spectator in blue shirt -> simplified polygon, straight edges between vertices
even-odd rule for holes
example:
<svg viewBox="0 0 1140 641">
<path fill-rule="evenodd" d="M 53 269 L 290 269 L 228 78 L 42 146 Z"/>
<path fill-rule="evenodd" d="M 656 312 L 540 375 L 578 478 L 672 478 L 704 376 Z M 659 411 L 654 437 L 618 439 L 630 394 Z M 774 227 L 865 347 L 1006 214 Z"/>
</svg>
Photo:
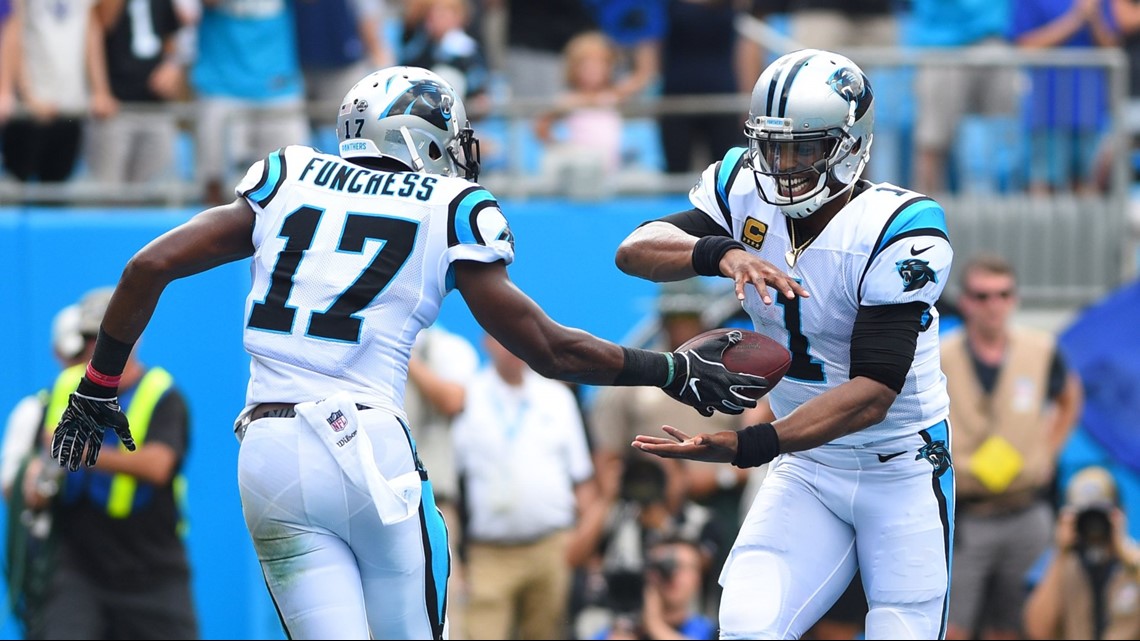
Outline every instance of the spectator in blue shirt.
<svg viewBox="0 0 1140 641">
<path fill-rule="evenodd" d="M 1030 191 L 1037 194 L 1088 190 L 1092 187 L 1093 163 L 1098 142 L 1108 122 L 1107 79 L 1102 69 L 1033 67 L 1030 88 L 1023 105 L 1023 117 L 1030 133 Z M 1012 4 L 1010 39 L 1024 49 L 1072 47 L 1116 46 L 1119 38 L 1107 0 L 1021 0 Z"/>
</svg>

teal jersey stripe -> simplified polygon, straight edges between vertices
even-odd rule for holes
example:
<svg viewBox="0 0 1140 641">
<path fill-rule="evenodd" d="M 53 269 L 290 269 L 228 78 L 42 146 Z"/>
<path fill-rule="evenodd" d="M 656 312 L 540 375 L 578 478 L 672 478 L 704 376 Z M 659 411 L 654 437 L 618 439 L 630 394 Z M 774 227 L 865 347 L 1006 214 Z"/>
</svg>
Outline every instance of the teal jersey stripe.
<svg viewBox="0 0 1140 641">
<path fill-rule="evenodd" d="M 282 178 L 282 171 L 284 150 L 281 149 L 269 155 L 266 161 L 268 165 L 266 179 L 259 189 L 258 189 L 247 197 L 260 205 L 268 197 L 272 194 Z"/>
<path fill-rule="evenodd" d="M 727 196 L 730 189 L 732 180 L 737 173 L 738 168 L 747 149 L 739 146 L 729 150 L 726 154 L 722 163 L 720 164 L 716 178 L 716 186 L 717 194 L 721 201 L 727 204 Z"/>
<path fill-rule="evenodd" d="M 949 237 L 943 208 L 934 200 L 924 199 L 913 203 L 904 209 L 891 221 L 889 226 L 881 237 L 879 246 L 875 250 L 875 255 L 892 243 L 895 238 L 906 232 L 924 229 L 940 231 L 945 237 Z"/>
<path fill-rule="evenodd" d="M 494 197 L 485 189 L 478 189 L 467 194 L 457 206 L 454 220 L 456 239 L 463 244 L 482 244 L 471 227 L 472 223 L 471 216 L 474 209 L 482 203 L 488 202 L 495 203 Z"/>
</svg>

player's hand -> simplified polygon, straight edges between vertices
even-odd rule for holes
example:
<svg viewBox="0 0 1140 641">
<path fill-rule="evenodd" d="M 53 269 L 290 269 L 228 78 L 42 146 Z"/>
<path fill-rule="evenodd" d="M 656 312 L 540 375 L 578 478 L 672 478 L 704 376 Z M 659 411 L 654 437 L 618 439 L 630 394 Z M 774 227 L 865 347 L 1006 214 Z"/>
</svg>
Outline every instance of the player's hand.
<svg viewBox="0 0 1140 641">
<path fill-rule="evenodd" d="M 662 389 L 672 397 L 695 408 L 701 414 L 707 417 L 718 411 L 728 414 L 741 414 L 745 408 L 755 407 L 758 399 L 766 393 L 769 386 L 765 378 L 756 375 L 732 372 L 721 363 L 725 350 L 743 340 L 740 331 L 731 331 L 694 349 L 682 352 L 673 352 L 675 371 L 673 380 Z"/>
<path fill-rule="evenodd" d="M 731 463 L 734 459 L 737 451 L 737 434 L 733 431 L 722 431 L 710 434 L 703 433 L 690 437 L 682 431 L 669 425 L 663 425 L 661 429 L 672 437 L 669 438 L 637 434 L 631 445 L 640 450 L 665 458 L 680 458 L 699 461 Z"/>
<path fill-rule="evenodd" d="M 793 277 L 771 263 L 745 251 L 728 251 L 721 260 L 720 269 L 725 276 L 733 279 L 737 300 L 744 300 L 746 287 L 750 284 L 754 285 L 764 304 L 771 304 L 773 300 L 768 288 L 770 287 L 780 292 L 787 298 L 791 299 L 797 296 L 810 297 L 810 293 Z"/>
<path fill-rule="evenodd" d="M 111 427 L 127 449 L 133 452 L 136 448 L 126 416 L 122 412 L 116 397 L 106 398 L 96 398 L 73 393 L 69 396 L 69 402 L 52 437 L 51 454 L 61 465 L 72 471 L 77 471 L 82 463 L 89 467 L 95 465 L 102 444 L 104 430 Z"/>
</svg>

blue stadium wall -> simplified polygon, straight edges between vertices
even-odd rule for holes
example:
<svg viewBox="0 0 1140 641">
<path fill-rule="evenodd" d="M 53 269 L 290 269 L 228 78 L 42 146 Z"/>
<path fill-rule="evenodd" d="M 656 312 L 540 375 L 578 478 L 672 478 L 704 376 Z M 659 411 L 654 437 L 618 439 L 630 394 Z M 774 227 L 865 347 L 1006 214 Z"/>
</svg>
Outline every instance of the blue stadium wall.
<svg viewBox="0 0 1140 641">
<path fill-rule="evenodd" d="M 189 483 L 189 547 L 194 574 L 195 594 L 203 639 L 284 638 L 264 586 L 244 525 L 236 483 L 237 440 L 232 436 L 232 423 L 243 404 L 249 362 L 241 343 L 244 301 L 249 285 L 249 265 L 246 259 L 170 284 L 138 348 L 142 361 L 169 369 L 188 398 L 192 421 L 191 447 L 185 467 Z M 0 335 L 7 336 L 0 376 L 0 411 L 5 416 L 21 397 L 49 384 L 58 369 L 50 353 L 50 323 L 57 310 L 73 302 L 90 288 L 115 284 L 127 259 L 147 242 L 191 217 L 193 210 L 142 210 L 19 208 L 0 206 L 0 255 L 4 271 L 0 284 Z M 512 279 L 558 321 L 618 342 L 652 310 L 657 285 L 622 274 L 612 260 L 618 243 L 642 221 L 688 207 L 685 196 L 584 203 L 548 199 L 502 203 L 516 237 L 516 261 L 509 269 Z M 480 344 L 481 332 L 457 293 L 446 299 L 438 322 Z M 0 638 L 20 638 L 18 629 L 5 607 Z"/>
</svg>

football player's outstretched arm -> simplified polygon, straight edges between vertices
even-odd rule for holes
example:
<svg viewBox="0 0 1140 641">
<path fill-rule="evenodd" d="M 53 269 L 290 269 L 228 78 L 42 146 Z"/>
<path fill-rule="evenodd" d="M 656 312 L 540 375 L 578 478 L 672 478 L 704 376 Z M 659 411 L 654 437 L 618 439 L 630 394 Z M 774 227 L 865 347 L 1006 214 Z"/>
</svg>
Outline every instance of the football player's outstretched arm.
<svg viewBox="0 0 1140 641">
<path fill-rule="evenodd" d="M 860 376 L 844 383 L 804 403 L 787 416 L 771 423 L 761 424 L 772 426 L 778 436 L 778 450 L 769 454 L 801 451 L 813 448 L 882 421 L 897 395 L 895 391 L 878 381 Z M 733 462 L 737 460 L 740 435 L 738 430 L 727 430 L 714 433 L 687 434 L 667 424 L 663 430 L 670 438 L 647 435 L 637 435 L 632 445 L 641 450 L 667 458 L 679 458 L 715 462 Z"/>
<path fill-rule="evenodd" d="M 639 227 L 623 240 L 616 253 L 615 260 L 617 267 L 627 274 L 658 282 L 679 280 L 700 275 L 729 277 L 734 280 L 737 299 L 743 301 L 746 285 L 753 284 L 765 304 L 773 303 L 769 287 L 782 291 L 788 298 L 810 295 L 805 288 L 790 276 L 768 262 L 745 251 L 742 244 L 725 235 L 694 236 L 670 222 L 656 221 Z"/>
<path fill-rule="evenodd" d="M 627 348 L 556 322 L 510 280 L 504 262 L 483 263 L 461 260 L 454 263 L 455 283 L 475 318 L 489 334 L 541 375 L 559 380 L 595 385 L 656 386 L 674 398 L 697 409 L 702 415 L 709 416 L 715 411 L 739 415 L 746 407 L 755 407 L 757 398 L 768 390 L 767 381 L 761 377 L 729 371 L 722 363 L 723 352 L 741 340 L 740 332 L 728 332 L 720 339 L 686 352 L 662 352 Z"/>
<path fill-rule="evenodd" d="M 586 332 L 557 323 L 532 299 L 511 281 L 504 262 L 482 263 L 471 261 L 457 261 L 454 265 L 456 286 L 474 317 L 489 334 L 543 376 L 585 384 L 609 384 L 623 367 L 624 357 L 621 346 L 594 336 Z"/>
<path fill-rule="evenodd" d="M 219 265 L 252 255 L 253 249 L 251 236 L 255 214 L 245 200 L 240 198 L 229 204 L 208 209 L 149 243 L 128 261 L 105 312 L 93 353 L 86 372 L 73 393 L 52 436 L 51 455 L 63 466 L 75 472 L 81 465 L 96 466 L 106 428 L 113 428 L 123 445 L 132 452 L 136 449 L 127 418 L 118 403 L 118 389 L 122 372 L 135 344 L 152 317 L 159 298 L 168 283 L 176 279 L 198 273 Z"/>
<path fill-rule="evenodd" d="M 699 460 L 745 462 L 742 467 L 761 465 L 780 453 L 806 450 L 881 422 L 903 388 L 912 365 L 923 316 L 928 307 L 923 301 L 862 308 L 852 331 L 850 379 L 804 402 L 787 415 L 769 423 L 762 423 L 737 432 L 731 431 L 691 436 L 666 425 L 664 430 L 671 438 L 638 435 L 634 446 L 645 451 L 670 458 L 687 458 Z M 756 434 L 765 437 L 757 442 Z"/>
<path fill-rule="evenodd" d="M 132 343 L 138 340 L 153 314 L 161 294 L 168 284 L 177 279 L 199 273 L 220 265 L 253 256 L 252 234 L 255 217 L 254 211 L 244 198 L 237 198 L 232 202 L 202 211 L 184 223 L 153 240 L 136 253 L 128 262 L 107 308 L 102 327 L 109 335 L 123 342 Z"/>
</svg>

